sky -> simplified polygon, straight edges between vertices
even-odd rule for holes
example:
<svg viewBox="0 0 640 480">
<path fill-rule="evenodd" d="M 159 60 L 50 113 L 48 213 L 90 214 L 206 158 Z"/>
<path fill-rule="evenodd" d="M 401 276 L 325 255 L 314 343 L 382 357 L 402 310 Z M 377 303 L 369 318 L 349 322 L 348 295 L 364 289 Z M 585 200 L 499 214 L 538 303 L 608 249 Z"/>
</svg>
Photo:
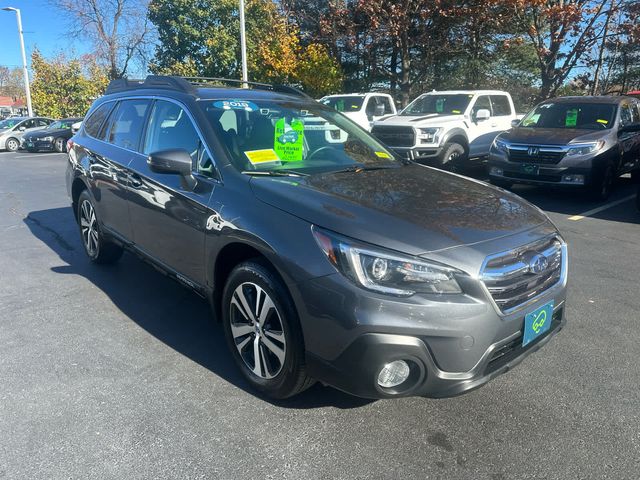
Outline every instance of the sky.
<svg viewBox="0 0 640 480">
<path fill-rule="evenodd" d="M 25 45 L 28 66 L 30 63 L 30 55 L 36 45 L 45 57 L 50 57 L 62 52 L 70 56 L 80 55 L 89 51 L 90 47 L 86 40 L 66 36 L 65 32 L 68 25 L 68 20 L 65 15 L 54 8 L 45 0 L 0 0 L 0 8 L 13 7 L 21 10 Z M 22 65 L 18 33 L 15 13 L 0 10 L 0 66 L 21 67 Z"/>
</svg>

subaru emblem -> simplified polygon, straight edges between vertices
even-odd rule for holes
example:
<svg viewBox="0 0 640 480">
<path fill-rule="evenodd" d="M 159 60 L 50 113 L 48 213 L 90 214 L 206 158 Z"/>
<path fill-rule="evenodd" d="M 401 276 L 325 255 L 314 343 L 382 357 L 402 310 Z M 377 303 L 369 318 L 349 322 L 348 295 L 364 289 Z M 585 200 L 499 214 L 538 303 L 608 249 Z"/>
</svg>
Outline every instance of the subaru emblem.
<svg viewBox="0 0 640 480">
<path fill-rule="evenodd" d="M 540 254 L 536 254 L 530 259 L 529 264 L 529 271 L 532 273 L 537 274 L 541 273 L 547 269 L 548 265 L 548 260 L 546 256 Z"/>
</svg>

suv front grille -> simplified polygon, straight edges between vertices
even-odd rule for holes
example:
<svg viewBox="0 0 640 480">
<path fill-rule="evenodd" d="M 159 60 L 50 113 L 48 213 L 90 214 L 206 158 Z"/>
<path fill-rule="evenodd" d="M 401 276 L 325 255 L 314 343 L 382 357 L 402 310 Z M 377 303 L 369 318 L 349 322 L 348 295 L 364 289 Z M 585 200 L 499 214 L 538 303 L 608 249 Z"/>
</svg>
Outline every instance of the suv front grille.
<svg viewBox="0 0 640 480">
<path fill-rule="evenodd" d="M 483 266 L 480 276 L 496 304 L 503 313 L 509 313 L 555 285 L 561 280 L 563 272 L 564 250 L 562 240 L 556 236 L 551 236 L 514 250 L 502 253 L 488 257 Z"/>
<path fill-rule="evenodd" d="M 566 153 L 559 148 L 547 147 L 521 147 L 517 148 L 511 147 L 508 149 L 509 155 L 509 160 L 513 162 L 540 164 L 556 164 L 560 162 Z"/>
<path fill-rule="evenodd" d="M 374 126 L 372 130 L 372 134 L 387 146 L 394 147 L 412 147 L 415 143 L 415 133 L 413 127 L 395 126 Z"/>
</svg>

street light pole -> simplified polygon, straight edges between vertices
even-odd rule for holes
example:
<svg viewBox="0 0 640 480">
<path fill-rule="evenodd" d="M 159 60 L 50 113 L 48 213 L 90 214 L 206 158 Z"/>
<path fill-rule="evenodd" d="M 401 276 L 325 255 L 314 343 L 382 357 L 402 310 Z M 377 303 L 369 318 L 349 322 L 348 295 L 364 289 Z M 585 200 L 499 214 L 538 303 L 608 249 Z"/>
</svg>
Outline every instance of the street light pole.
<svg viewBox="0 0 640 480">
<path fill-rule="evenodd" d="M 245 22 L 244 7 L 244 0 L 239 0 L 239 8 L 240 30 L 241 50 L 242 72 L 242 81 L 247 83 L 248 79 L 247 64 L 246 40 Z M 247 84 L 243 83 L 243 87 L 247 87 Z"/>
<path fill-rule="evenodd" d="M 12 11 L 16 13 L 17 23 L 21 50 L 23 69 L 24 82 L 28 113 L 29 117 L 33 116 L 30 89 L 28 72 L 27 68 L 25 48 L 24 43 L 22 26 L 21 17 L 21 13 L 19 9 L 11 7 L 5 7 L 1 9 L 7 11 Z"/>
</svg>

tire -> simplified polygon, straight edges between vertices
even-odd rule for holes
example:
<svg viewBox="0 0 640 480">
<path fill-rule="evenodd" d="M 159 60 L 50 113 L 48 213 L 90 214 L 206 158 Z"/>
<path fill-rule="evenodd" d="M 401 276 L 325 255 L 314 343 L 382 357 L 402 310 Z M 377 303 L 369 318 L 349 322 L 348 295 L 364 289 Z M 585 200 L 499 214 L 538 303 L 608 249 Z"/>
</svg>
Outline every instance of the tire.
<svg viewBox="0 0 640 480">
<path fill-rule="evenodd" d="M 13 138 L 10 138 L 6 140 L 5 146 L 7 151 L 14 152 L 18 150 L 20 145 L 20 143 L 17 139 Z"/>
<path fill-rule="evenodd" d="M 79 196 L 78 203 L 77 219 L 82 243 L 86 254 L 93 263 L 100 264 L 111 264 L 116 262 L 122 255 L 123 251 L 122 247 L 105 238 L 100 229 L 93 201 L 88 193 L 85 189 Z"/>
<path fill-rule="evenodd" d="M 66 143 L 64 138 L 56 138 L 54 141 L 54 150 L 59 153 L 64 153 L 66 150 Z"/>
<path fill-rule="evenodd" d="M 298 394 L 313 384 L 313 380 L 306 374 L 304 343 L 297 313 L 287 290 L 271 268 L 256 259 L 244 262 L 235 267 L 229 276 L 224 289 L 222 300 L 222 319 L 227 343 L 235 362 L 246 380 L 257 390 L 269 397 L 276 399 L 284 399 Z M 256 351 L 259 361 L 255 362 Z"/>
<path fill-rule="evenodd" d="M 595 178 L 590 190 L 591 197 L 595 200 L 600 201 L 605 201 L 611 195 L 615 181 L 615 168 L 612 162 L 609 162 L 599 176 Z"/>
<path fill-rule="evenodd" d="M 461 173 L 464 169 L 466 158 L 466 152 L 463 146 L 454 142 L 444 144 L 443 152 L 440 158 L 440 168 L 449 171 L 457 173 Z"/>
<path fill-rule="evenodd" d="M 490 178 L 489 180 L 492 185 L 505 189 L 509 189 L 513 186 L 512 182 L 505 181 L 498 179 Z"/>
</svg>

